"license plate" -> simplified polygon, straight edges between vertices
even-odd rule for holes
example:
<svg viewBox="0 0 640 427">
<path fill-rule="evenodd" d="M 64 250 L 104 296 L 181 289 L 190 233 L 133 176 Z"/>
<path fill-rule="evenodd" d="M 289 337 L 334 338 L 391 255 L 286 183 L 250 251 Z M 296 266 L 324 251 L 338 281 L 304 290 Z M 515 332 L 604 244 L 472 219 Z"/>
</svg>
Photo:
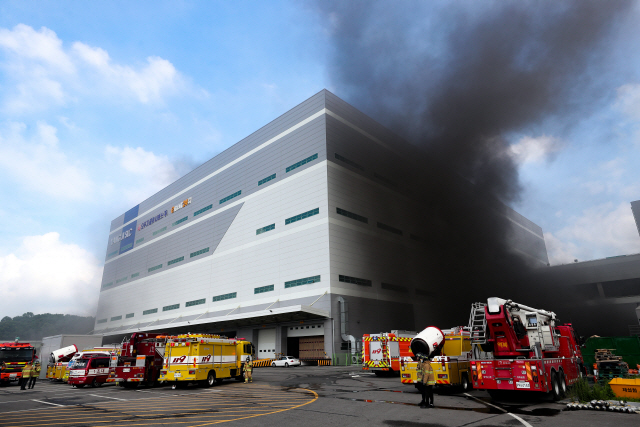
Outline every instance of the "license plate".
<svg viewBox="0 0 640 427">
<path fill-rule="evenodd" d="M 130 368 L 125 368 L 124 367 L 123 372 L 130 372 Z"/>
<path fill-rule="evenodd" d="M 11 373 L 10 376 L 10 378 L 16 377 L 18 375 L 15 373 Z"/>
<path fill-rule="evenodd" d="M 516 383 L 516 387 L 519 389 L 530 389 L 530 383 L 525 381 L 520 381 Z"/>
<path fill-rule="evenodd" d="M 177 377 L 181 377 L 181 373 L 180 372 L 176 372 L 174 375 L 174 377 L 179 378 Z"/>
</svg>

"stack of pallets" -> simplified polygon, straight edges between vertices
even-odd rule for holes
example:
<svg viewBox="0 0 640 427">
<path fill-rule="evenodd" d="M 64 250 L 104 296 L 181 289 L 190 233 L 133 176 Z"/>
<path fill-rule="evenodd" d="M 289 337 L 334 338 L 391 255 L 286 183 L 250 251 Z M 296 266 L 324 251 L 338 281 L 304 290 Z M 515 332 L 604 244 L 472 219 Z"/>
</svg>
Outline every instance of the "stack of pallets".
<svg viewBox="0 0 640 427">
<path fill-rule="evenodd" d="M 627 363 L 623 361 L 621 356 L 614 355 L 610 349 L 597 349 L 595 353 L 596 364 L 598 371 L 598 383 L 603 384 L 607 383 L 614 378 L 623 378 L 629 375 L 629 368 Z"/>
</svg>

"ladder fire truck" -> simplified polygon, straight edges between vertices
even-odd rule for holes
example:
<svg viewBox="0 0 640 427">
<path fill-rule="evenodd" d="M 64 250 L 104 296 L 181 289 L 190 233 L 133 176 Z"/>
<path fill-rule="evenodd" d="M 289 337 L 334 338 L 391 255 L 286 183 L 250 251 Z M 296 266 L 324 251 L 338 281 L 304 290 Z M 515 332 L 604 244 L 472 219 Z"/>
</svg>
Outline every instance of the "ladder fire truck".
<svg viewBox="0 0 640 427">
<path fill-rule="evenodd" d="M 400 362 L 401 358 L 414 356 L 410 348 L 411 339 L 416 336 L 416 332 L 399 330 L 393 330 L 389 333 L 371 334 L 363 334 L 362 357 L 362 369 L 371 371 L 379 376 L 388 373 L 400 372 L 401 368 Z"/>
<path fill-rule="evenodd" d="M 130 338 L 123 341 L 121 347 L 120 355 L 111 355 L 110 372 L 106 382 L 114 382 L 119 383 L 126 388 L 135 388 L 140 384 L 145 384 L 148 386 L 153 386 L 157 385 L 163 364 L 163 358 L 165 350 L 166 341 L 166 337 L 164 333 L 133 333 Z"/>
<path fill-rule="evenodd" d="M 559 324 L 555 313 L 530 307 L 508 300 L 497 298 L 489 298 L 486 303 L 472 303 L 469 325 L 471 331 L 472 349 L 471 367 L 473 386 L 478 389 L 487 390 L 492 397 L 503 391 L 525 390 L 551 394 L 556 401 L 566 394 L 567 388 L 578 380 L 584 374 L 584 367 L 578 339 L 571 324 Z"/>
</svg>

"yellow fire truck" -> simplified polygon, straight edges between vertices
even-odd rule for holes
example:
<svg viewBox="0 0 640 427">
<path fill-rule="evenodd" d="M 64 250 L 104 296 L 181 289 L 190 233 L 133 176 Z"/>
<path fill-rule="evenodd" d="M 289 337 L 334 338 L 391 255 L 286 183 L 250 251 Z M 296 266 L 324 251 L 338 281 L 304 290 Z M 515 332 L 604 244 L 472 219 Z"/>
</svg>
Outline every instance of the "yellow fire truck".
<svg viewBox="0 0 640 427">
<path fill-rule="evenodd" d="M 465 391 L 471 388 L 470 374 L 471 342 L 470 334 L 467 328 L 457 327 L 447 330 L 443 330 L 445 337 L 444 346 L 440 355 L 433 358 L 431 364 L 436 380 L 436 385 L 441 386 L 461 386 Z M 410 357 L 404 357 L 401 361 L 401 382 L 405 384 L 418 384 L 418 379 L 417 362 Z"/>
<path fill-rule="evenodd" d="M 254 347 L 250 342 L 243 339 L 230 339 L 216 335 L 206 334 L 185 334 L 167 337 L 167 341 L 164 356 L 164 366 L 160 373 L 159 381 L 164 381 L 180 387 L 186 387 L 189 382 L 196 382 L 209 387 L 227 378 L 242 379 L 244 363 L 249 359 L 254 360 Z"/>
</svg>

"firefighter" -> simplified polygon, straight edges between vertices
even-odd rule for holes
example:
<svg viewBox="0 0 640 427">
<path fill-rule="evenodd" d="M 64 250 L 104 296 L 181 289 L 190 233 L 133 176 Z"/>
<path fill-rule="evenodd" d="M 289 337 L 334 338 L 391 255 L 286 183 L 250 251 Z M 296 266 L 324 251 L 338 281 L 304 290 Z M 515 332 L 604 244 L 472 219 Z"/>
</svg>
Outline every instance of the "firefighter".
<svg viewBox="0 0 640 427">
<path fill-rule="evenodd" d="M 31 362 L 27 362 L 23 368 L 22 371 L 22 377 L 20 382 L 21 390 L 25 390 L 27 388 L 25 388 L 27 384 L 30 380 L 32 373 L 32 366 Z"/>
<path fill-rule="evenodd" d="M 433 407 L 433 388 L 435 384 L 435 379 L 434 372 L 428 357 L 420 353 L 419 357 L 418 372 L 419 388 L 422 395 L 422 400 L 420 404 L 420 408 L 426 408 Z"/>
<path fill-rule="evenodd" d="M 28 388 L 30 389 L 34 388 L 36 381 L 40 374 L 41 368 L 40 361 L 36 360 L 35 364 L 33 365 L 31 377 L 29 381 Z"/>
<path fill-rule="evenodd" d="M 250 357 L 247 357 L 245 365 L 244 364 L 245 383 L 252 382 L 252 375 L 253 363 Z"/>
</svg>

